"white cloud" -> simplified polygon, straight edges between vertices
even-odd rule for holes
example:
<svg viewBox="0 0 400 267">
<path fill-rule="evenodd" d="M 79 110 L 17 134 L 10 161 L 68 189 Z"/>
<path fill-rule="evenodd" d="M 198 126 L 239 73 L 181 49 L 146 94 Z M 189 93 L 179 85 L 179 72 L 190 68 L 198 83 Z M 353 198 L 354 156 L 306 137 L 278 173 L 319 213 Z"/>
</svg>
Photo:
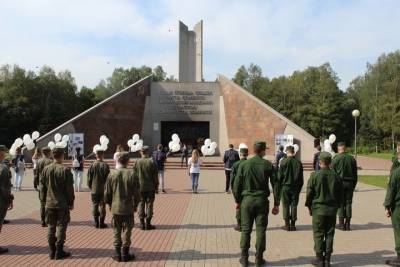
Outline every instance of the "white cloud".
<svg viewBox="0 0 400 267">
<path fill-rule="evenodd" d="M 164 0 L 146 2 L 122 0 L 88 0 L 84 1 L 72 0 L 21 0 L 17 1 L 0 1 L 0 23 L 2 27 L 2 42 L 0 42 L 0 63 L 18 63 L 23 66 L 30 67 L 46 64 L 53 66 L 58 70 L 70 69 L 80 85 L 94 86 L 100 79 L 108 77 L 115 66 L 163 65 L 169 74 L 177 75 L 177 21 L 182 19 L 191 29 L 200 19 L 204 19 L 205 73 L 207 80 L 214 80 L 218 72 L 231 77 L 239 66 L 253 62 L 259 64 L 269 77 L 289 74 L 295 70 L 330 62 L 342 80 L 341 88 L 346 88 L 349 81 L 363 72 L 367 61 L 373 62 L 381 53 L 392 51 L 399 48 L 400 38 L 397 33 L 400 23 L 398 12 L 400 3 L 394 0 L 376 1 L 322 1 L 312 0 L 288 1 L 240 1 L 216 0 L 192 1 Z"/>
</svg>

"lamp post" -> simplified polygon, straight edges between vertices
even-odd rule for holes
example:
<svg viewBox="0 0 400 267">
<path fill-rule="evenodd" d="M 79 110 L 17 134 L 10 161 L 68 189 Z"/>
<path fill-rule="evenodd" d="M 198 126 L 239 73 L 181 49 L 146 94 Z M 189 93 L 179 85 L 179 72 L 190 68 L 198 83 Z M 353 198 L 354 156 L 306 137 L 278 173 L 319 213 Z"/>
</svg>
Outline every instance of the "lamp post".
<svg viewBox="0 0 400 267">
<path fill-rule="evenodd" d="M 355 153 L 355 157 L 357 160 L 357 119 L 360 115 L 360 111 L 356 109 L 352 111 L 352 116 L 354 117 L 355 123 L 355 134 L 354 139 L 355 137 L 354 143 Z"/>
</svg>

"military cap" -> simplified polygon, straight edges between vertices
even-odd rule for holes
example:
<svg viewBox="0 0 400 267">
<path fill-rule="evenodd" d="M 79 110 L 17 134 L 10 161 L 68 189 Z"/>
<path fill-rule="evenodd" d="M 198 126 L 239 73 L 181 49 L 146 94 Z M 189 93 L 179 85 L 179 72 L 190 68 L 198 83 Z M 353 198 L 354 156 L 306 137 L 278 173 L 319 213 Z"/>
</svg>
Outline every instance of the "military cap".
<svg viewBox="0 0 400 267">
<path fill-rule="evenodd" d="M 263 150 L 267 149 L 267 145 L 266 142 L 262 141 L 256 141 L 254 144 L 255 147 L 259 149 Z"/>
<path fill-rule="evenodd" d="M 118 161 L 124 161 L 129 159 L 129 152 L 123 151 L 124 152 L 119 152 L 117 158 L 118 156 Z"/>
<path fill-rule="evenodd" d="M 241 149 L 240 147 L 240 153 L 246 154 L 245 153 L 247 154 L 248 152 L 248 148 L 246 148 L 242 147 Z"/>
<path fill-rule="evenodd" d="M 50 152 L 51 151 L 50 147 L 46 146 L 42 148 L 42 152 L 47 152 L 45 151 Z"/>
<path fill-rule="evenodd" d="M 4 145 L 0 145 L 0 151 L 4 152 L 8 152 L 8 150 L 6 146 Z"/>
<path fill-rule="evenodd" d="M 330 153 L 326 152 L 321 152 L 319 158 L 321 160 L 327 161 L 331 161 L 332 159 L 332 157 Z"/>
<path fill-rule="evenodd" d="M 338 142 L 338 146 L 346 146 L 346 143 L 342 141 L 343 142 Z"/>
</svg>

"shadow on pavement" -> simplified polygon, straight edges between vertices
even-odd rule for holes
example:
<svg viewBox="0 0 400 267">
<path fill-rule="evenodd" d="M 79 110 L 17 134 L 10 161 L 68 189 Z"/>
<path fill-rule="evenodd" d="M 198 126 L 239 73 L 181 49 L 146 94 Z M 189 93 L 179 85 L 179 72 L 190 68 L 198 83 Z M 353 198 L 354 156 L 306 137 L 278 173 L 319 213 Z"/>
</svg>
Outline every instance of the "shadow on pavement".
<svg viewBox="0 0 400 267">
<path fill-rule="evenodd" d="M 233 224 L 227 225 L 211 225 L 193 224 L 184 224 L 182 225 L 156 225 L 158 231 L 159 230 L 166 230 L 185 229 L 191 229 L 195 230 L 204 229 L 217 229 L 232 228 L 237 225 Z"/>
<path fill-rule="evenodd" d="M 377 265 L 384 265 L 385 260 L 391 259 L 394 252 L 386 250 L 377 251 L 370 253 L 360 253 L 338 254 L 332 254 L 332 266 L 354 266 Z M 310 264 L 310 261 L 315 257 L 300 257 L 296 258 L 271 262 L 267 263 L 268 266 L 281 266 L 306 265 Z"/>
</svg>

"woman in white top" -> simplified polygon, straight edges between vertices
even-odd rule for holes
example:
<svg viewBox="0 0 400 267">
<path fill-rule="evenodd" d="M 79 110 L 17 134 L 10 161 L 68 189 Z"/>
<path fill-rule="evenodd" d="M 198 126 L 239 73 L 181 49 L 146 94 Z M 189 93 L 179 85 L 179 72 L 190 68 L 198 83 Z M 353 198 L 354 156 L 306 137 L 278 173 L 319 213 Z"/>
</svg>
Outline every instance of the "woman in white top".
<svg viewBox="0 0 400 267">
<path fill-rule="evenodd" d="M 197 194 L 198 184 L 199 177 L 200 173 L 200 166 L 202 165 L 202 161 L 200 158 L 199 152 L 195 149 L 194 151 L 193 149 L 192 155 L 188 162 L 189 172 L 190 178 L 191 176 L 192 186 L 192 192 L 196 194 Z"/>
<path fill-rule="evenodd" d="M 20 147 L 16 149 L 16 154 L 12 161 L 13 161 L 14 169 L 15 173 L 14 180 L 14 190 L 16 191 L 20 191 L 21 189 L 22 184 L 24 176 L 25 168 L 26 168 L 25 163 L 24 154 L 23 156 L 22 151 Z"/>
<path fill-rule="evenodd" d="M 118 145 L 116 149 L 116 152 L 115 152 L 113 157 L 115 169 L 120 169 L 122 167 L 120 163 L 118 161 L 118 157 L 119 153 L 124 152 L 123 146 L 122 145 Z"/>
</svg>

